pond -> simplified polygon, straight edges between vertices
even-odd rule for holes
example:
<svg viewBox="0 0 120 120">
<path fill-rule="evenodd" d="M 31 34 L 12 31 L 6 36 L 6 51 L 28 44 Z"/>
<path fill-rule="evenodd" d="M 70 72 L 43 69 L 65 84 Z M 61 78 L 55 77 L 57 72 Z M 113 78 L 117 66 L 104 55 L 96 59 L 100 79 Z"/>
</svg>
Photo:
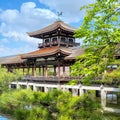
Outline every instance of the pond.
<svg viewBox="0 0 120 120">
<path fill-rule="evenodd" d="M 0 120 L 7 120 L 9 119 L 0 115 Z"/>
</svg>

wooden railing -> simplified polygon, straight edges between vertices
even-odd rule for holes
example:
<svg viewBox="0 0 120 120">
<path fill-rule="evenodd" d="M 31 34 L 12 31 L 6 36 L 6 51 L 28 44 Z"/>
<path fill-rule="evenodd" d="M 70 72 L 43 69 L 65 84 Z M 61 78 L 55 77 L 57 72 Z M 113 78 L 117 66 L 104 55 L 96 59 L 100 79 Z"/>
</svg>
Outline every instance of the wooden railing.
<svg viewBox="0 0 120 120">
<path fill-rule="evenodd" d="M 38 46 L 38 48 L 42 48 L 45 47 L 58 45 L 59 43 L 58 41 L 54 41 L 52 42 L 40 43 Z M 72 47 L 73 46 L 79 46 L 81 44 L 79 43 L 68 43 L 64 41 L 60 41 L 60 44 L 60 45 L 67 46 L 67 45 Z"/>
<path fill-rule="evenodd" d="M 30 76 L 28 75 L 23 78 L 25 81 L 39 82 L 68 82 L 72 80 L 80 80 L 80 77 L 63 77 L 49 76 L 51 77 L 40 76 L 34 77 L 36 76 Z"/>
<path fill-rule="evenodd" d="M 53 45 L 51 46 L 58 45 L 58 41 L 54 41 L 52 42 L 40 43 L 38 46 L 38 48 L 49 47 L 47 46 Z"/>
</svg>

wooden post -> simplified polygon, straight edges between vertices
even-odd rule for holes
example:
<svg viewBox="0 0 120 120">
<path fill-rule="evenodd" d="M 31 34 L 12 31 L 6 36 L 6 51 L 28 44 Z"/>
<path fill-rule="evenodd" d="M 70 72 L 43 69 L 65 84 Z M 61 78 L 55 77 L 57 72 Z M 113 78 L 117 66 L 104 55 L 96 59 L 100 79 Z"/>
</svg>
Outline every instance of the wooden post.
<svg viewBox="0 0 120 120">
<path fill-rule="evenodd" d="M 46 64 L 46 77 L 48 77 L 48 68 Z"/>
<path fill-rule="evenodd" d="M 41 76 L 41 67 L 39 67 L 39 76 Z"/>
<path fill-rule="evenodd" d="M 54 76 L 56 76 L 56 66 L 54 64 Z"/>
<path fill-rule="evenodd" d="M 42 66 L 42 71 L 43 69 L 42 73 L 44 77 L 44 66 Z"/>
<path fill-rule="evenodd" d="M 48 77 L 48 69 L 47 62 L 47 58 L 45 61 L 46 65 L 45 66 L 46 70 L 45 68 L 46 77 Z"/>
<path fill-rule="evenodd" d="M 28 65 L 28 70 L 27 74 L 29 75 L 30 69 Z"/>
<path fill-rule="evenodd" d="M 65 77 L 65 64 L 63 62 L 63 77 Z"/>
<path fill-rule="evenodd" d="M 32 67 L 32 76 L 34 76 L 34 67 Z"/>
<path fill-rule="evenodd" d="M 33 71 L 33 76 L 36 77 L 36 64 L 34 64 Z"/>
<path fill-rule="evenodd" d="M 34 59 L 33 69 L 32 73 L 33 71 L 33 76 L 36 77 L 36 59 Z"/>
<path fill-rule="evenodd" d="M 60 78 L 60 63 L 58 59 L 58 78 Z"/>
</svg>

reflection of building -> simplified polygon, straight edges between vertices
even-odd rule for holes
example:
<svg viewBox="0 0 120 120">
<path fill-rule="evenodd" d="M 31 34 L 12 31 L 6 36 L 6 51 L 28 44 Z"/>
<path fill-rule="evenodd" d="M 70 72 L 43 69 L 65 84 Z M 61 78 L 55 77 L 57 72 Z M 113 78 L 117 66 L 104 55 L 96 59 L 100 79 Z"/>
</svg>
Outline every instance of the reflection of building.
<svg viewBox="0 0 120 120">
<path fill-rule="evenodd" d="M 79 43 L 76 43 L 75 40 L 74 36 L 73 36 L 75 28 L 72 27 L 62 21 L 59 20 L 48 26 L 44 28 L 33 32 L 29 32 L 28 34 L 30 37 L 39 38 L 43 40 L 43 42 L 38 45 L 38 47 L 39 49 L 35 51 L 29 53 L 16 56 L 1 58 L 0 63 L 3 65 L 1 66 L 7 67 L 8 71 L 12 71 L 13 69 L 22 68 L 23 70 L 23 75 L 27 69 L 27 76 L 23 79 L 31 80 L 31 79 L 39 81 L 54 82 L 66 82 L 72 79 L 68 73 L 68 70 L 70 73 L 70 65 L 74 63 L 76 56 L 83 54 L 84 50 L 81 48 L 73 49 L 73 47 L 79 46 Z M 49 71 L 51 70 L 53 74 L 52 75 L 50 74 L 49 76 Z"/>
</svg>

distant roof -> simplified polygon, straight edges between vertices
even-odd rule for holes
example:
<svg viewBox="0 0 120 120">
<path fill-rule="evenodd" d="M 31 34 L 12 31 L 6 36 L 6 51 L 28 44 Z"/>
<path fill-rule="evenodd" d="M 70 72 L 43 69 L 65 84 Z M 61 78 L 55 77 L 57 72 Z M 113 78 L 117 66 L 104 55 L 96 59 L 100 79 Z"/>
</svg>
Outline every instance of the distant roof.
<svg viewBox="0 0 120 120">
<path fill-rule="evenodd" d="M 40 36 L 41 35 L 45 33 L 50 32 L 56 30 L 57 28 L 60 28 L 63 29 L 63 30 L 68 31 L 74 33 L 75 30 L 77 29 L 63 22 L 64 22 L 59 20 L 59 21 L 57 21 L 52 24 L 44 28 L 36 31 L 33 31 L 33 32 L 28 32 L 28 34 L 30 37 L 42 38 L 42 36 Z M 39 36 L 39 37 L 38 37 Z"/>
<path fill-rule="evenodd" d="M 23 55 L 22 56 L 23 59 L 28 58 L 32 58 L 41 57 L 45 57 L 53 55 L 59 52 L 64 54 L 69 55 L 73 52 L 72 51 L 70 48 L 61 47 L 57 46 L 52 46 L 54 47 L 50 47 L 42 48 L 33 52 L 28 53 Z"/>
<path fill-rule="evenodd" d="M 63 47 L 55 46 L 51 47 L 48 47 L 44 48 L 28 53 L 20 55 L 11 56 L 5 57 L 1 57 L 0 60 L 0 64 L 13 64 L 24 63 L 27 59 L 32 58 L 36 58 L 47 57 L 55 55 L 57 53 L 61 53 L 65 55 L 66 57 L 63 59 L 68 60 L 75 60 L 77 56 L 84 54 L 84 49 L 82 48 L 77 48 L 75 49 Z"/>
<path fill-rule="evenodd" d="M 22 63 L 26 60 L 21 59 L 21 55 L 15 55 L 15 56 L 1 57 L 0 60 L 0 64 L 16 64 L 14 63 L 18 64 L 16 63 Z"/>
<path fill-rule="evenodd" d="M 72 50 L 72 54 L 70 54 L 70 55 L 65 57 L 64 59 L 67 60 L 71 60 L 76 59 L 76 57 L 81 55 L 84 54 L 85 49 L 83 48 L 77 48 Z"/>
</svg>

